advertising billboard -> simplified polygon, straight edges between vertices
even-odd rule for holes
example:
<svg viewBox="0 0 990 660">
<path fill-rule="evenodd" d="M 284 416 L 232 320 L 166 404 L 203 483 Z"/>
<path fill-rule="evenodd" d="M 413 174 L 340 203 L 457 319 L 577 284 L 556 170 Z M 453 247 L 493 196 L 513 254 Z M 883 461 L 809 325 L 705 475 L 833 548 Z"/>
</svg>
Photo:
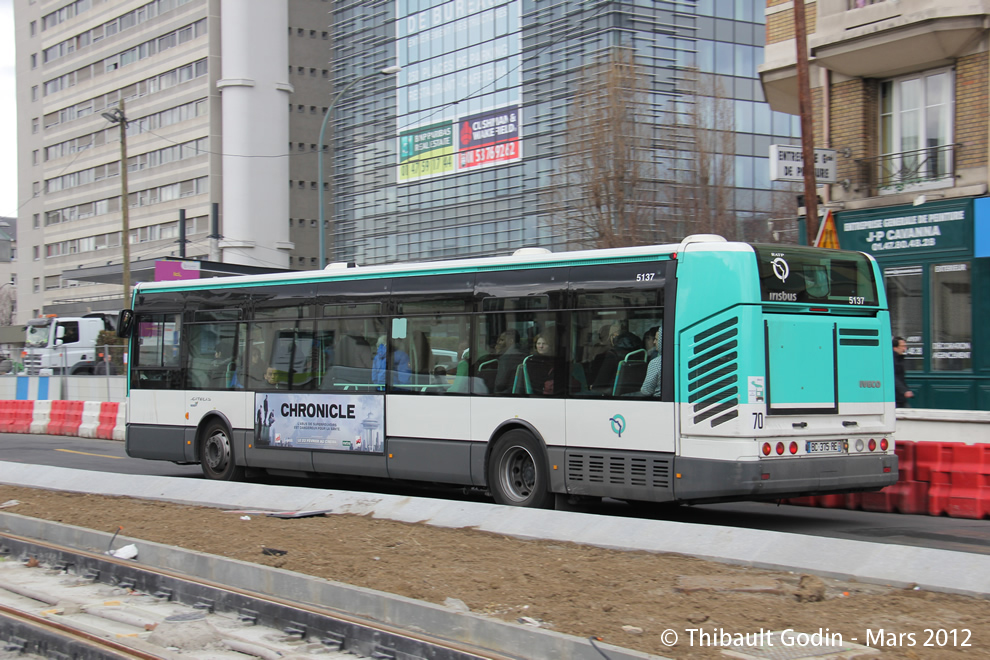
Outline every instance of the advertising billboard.
<svg viewBox="0 0 990 660">
<path fill-rule="evenodd" d="M 256 393 L 254 407 L 254 442 L 256 447 L 277 447 L 382 453 L 384 449 L 384 396 L 371 394 L 349 395 L 286 393 Z"/>
</svg>

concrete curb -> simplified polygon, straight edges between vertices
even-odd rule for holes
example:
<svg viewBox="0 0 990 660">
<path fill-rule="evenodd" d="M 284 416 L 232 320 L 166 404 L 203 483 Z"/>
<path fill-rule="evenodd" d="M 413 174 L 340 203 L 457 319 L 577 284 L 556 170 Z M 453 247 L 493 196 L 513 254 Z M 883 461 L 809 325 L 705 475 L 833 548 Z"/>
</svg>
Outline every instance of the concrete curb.
<svg viewBox="0 0 990 660">
<path fill-rule="evenodd" d="M 27 470 L 23 464 L 0 462 L 0 483 L 56 490 L 162 500 L 221 508 L 295 511 L 322 510 L 453 528 L 469 528 L 523 538 L 569 542 L 621 550 L 676 553 L 723 562 L 777 570 L 802 571 L 835 578 L 904 587 L 915 584 L 923 589 L 983 597 L 990 596 L 990 555 L 829 538 L 812 538 L 802 535 L 664 521 L 619 518 L 571 512 L 523 509 L 473 502 L 455 502 L 388 495 L 148 476 L 99 473 L 101 478 L 95 480 L 92 472 L 46 466 L 32 466 Z"/>
<path fill-rule="evenodd" d="M 138 547 L 137 563 L 302 603 L 310 604 L 369 619 L 412 631 L 425 631 L 449 639 L 521 658 L 539 658 L 547 660 L 600 660 L 602 656 L 584 639 L 547 630 L 533 628 L 468 613 L 457 612 L 434 604 L 269 567 L 119 536 L 114 543 L 117 548 L 131 542 Z M 0 511 L 0 530 L 11 534 L 98 553 L 106 550 L 112 538 L 110 534 Z M 612 660 L 668 660 L 661 657 L 599 643 Z"/>
</svg>

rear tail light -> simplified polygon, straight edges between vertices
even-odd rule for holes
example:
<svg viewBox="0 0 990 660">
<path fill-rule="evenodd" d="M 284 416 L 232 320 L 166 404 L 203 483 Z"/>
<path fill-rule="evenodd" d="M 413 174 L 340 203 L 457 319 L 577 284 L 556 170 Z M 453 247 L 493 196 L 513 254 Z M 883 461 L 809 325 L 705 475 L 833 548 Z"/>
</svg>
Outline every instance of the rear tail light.
<svg viewBox="0 0 990 660">
<path fill-rule="evenodd" d="M 768 456 L 769 456 L 772 450 L 771 446 L 770 444 L 765 442 L 762 447 L 762 451 L 763 455 Z"/>
<path fill-rule="evenodd" d="M 798 451 L 798 446 L 796 442 L 792 441 L 789 446 L 789 450 L 791 454 L 796 454 Z"/>
<path fill-rule="evenodd" d="M 871 438 L 868 443 L 868 447 L 871 452 L 875 451 L 877 446 L 876 440 L 872 438 Z"/>
<path fill-rule="evenodd" d="M 776 453 L 779 455 L 783 455 L 785 451 L 784 443 L 780 442 L 779 441 L 776 445 Z"/>
<path fill-rule="evenodd" d="M 888 440 L 885 438 L 883 438 L 880 443 L 880 447 L 882 451 L 887 451 L 889 446 Z"/>
</svg>

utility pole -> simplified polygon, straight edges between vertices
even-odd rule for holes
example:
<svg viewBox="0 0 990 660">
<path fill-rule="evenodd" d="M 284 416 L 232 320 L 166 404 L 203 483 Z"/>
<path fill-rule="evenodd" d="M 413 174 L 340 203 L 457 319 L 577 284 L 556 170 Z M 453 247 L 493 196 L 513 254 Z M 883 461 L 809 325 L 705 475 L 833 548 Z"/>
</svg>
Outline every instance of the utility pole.
<svg viewBox="0 0 990 660">
<path fill-rule="evenodd" d="M 817 234 L 818 213 L 814 160 L 814 132 L 810 86 L 805 6 L 805 0 L 794 0 L 795 37 L 797 54 L 797 75 L 803 163 L 805 214 L 807 230 L 808 244 L 812 245 Z"/>
<path fill-rule="evenodd" d="M 123 262 L 122 266 L 123 298 L 123 306 L 130 307 L 130 301 L 131 280 L 130 273 L 128 182 L 127 175 L 127 159 L 126 136 L 127 119 L 124 110 L 124 99 L 120 98 L 118 108 L 100 114 L 112 124 L 118 124 L 120 131 L 120 166 L 121 188 L 122 238 L 122 248 Z"/>
</svg>

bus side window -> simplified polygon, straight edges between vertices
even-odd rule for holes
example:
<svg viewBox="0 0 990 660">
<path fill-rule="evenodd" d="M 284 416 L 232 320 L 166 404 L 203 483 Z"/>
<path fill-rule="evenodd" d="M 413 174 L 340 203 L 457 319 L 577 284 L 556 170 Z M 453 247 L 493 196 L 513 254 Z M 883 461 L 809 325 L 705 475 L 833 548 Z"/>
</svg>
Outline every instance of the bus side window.
<svg viewBox="0 0 990 660">
<path fill-rule="evenodd" d="M 179 358 L 180 335 L 181 331 L 180 318 L 179 314 L 156 314 L 154 315 L 139 315 L 136 319 L 135 330 L 132 334 L 132 370 L 131 387 L 135 389 L 178 389 L 182 388 Z"/>
<path fill-rule="evenodd" d="M 378 386 L 373 379 L 373 364 L 378 338 L 384 334 L 385 322 L 381 317 L 344 317 L 317 321 L 316 350 L 320 376 L 319 389 L 334 391 L 375 391 Z"/>
<path fill-rule="evenodd" d="M 266 358 L 252 368 L 249 377 L 249 382 L 256 382 L 256 374 L 262 364 L 266 367 L 262 376 L 262 389 L 310 390 L 315 387 L 318 376 L 319 357 L 316 350 L 317 343 L 314 338 L 313 322 L 309 320 L 295 320 L 286 319 L 252 324 L 252 344 L 259 335 L 266 338 L 263 351 Z"/>
<path fill-rule="evenodd" d="M 390 335 L 391 345 L 388 354 L 388 373 L 391 391 L 422 394 L 469 393 L 472 389 L 469 373 L 470 352 L 468 346 L 471 318 L 467 315 L 434 314 L 430 315 L 402 317 L 393 319 Z"/>
</svg>

